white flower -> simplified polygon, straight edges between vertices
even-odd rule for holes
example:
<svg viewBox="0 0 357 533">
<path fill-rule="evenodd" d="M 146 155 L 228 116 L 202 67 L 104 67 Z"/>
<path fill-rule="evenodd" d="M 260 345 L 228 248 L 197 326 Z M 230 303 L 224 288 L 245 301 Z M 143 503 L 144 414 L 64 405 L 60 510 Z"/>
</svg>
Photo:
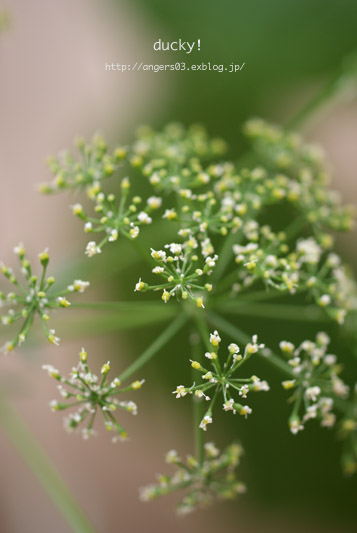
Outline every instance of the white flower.
<svg viewBox="0 0 357 533">
<path fill-rule="evenodd" d="M 207 425 L 210 423 L 212 423 L 212 417 L 208 415 L 205 415 L 201 421 L 199 427 L 205 431 L 207 430 Z"/>
<path fill-rule="evenodd" d="M 142 290 L 144 286 L 144 282 L 142 282 L 141 277 L 137 283 L 136 283 L 135 287 L 134 292 L 139 291 L 141 291 Z"/>
<path fill-rule="evenodd" d="M 60 340 L 55 334 L 55 330 L 54 329 L 50 329 L 49 332 L 48 339 L 51 344 L 56 344 L 54 345 L 59 346 Z"/>
<path fill-rule="evenodd" d="M 279 343 L 279 345 L 280 349 L 284 352 L 288 353 L 292 353 L 294 351 L 295 347 L 291 342 L 285 341 L 284 340 Z"/>
<path fill-rule="evenodd" d="M 204 446 L 205 450 L 210 457 L 215 458 L 213 457 L 218 457 L 219 453 L 220 453 L 218 448 L 211 442 L 207 442 Z"/>
<path fill-rule="evenodd" d="M 236 412 L 234 408 L 234 400 L 232 398 L 224 402 L 223 407 L 224 411 L 227 411 L 225 412 L 232 410 L 235 415 Z"/>
<path fill-rule="evenodd" d="M 171 253 L 175 255 L 179 255 L 182 251 L 182 245 L 176 243 L 172 243 L 164 246 L 166 247 L 164 248 L 169 248 Z"/>
<path fill-rule="evenodd" d="M 317 401 L 317 395 L 318 397 L 321 392 L 321 390 L 318 386 L 314 386 L 306 389 L 305 394 L 306 398 L 315 402 Z"/>
<path fill-rule="evenodd" d="M 249 389 L 248 385 L 244 385 L 240 388 L 239 393 L 239 395 L 243 397 L 241 398 L 246 398 L 249 391 Z"/>
<path fill-rule="evenodd" d="M 187 393 L 184 386 L 182 385 L 178 385 L 180 386 L 177 386 L 176 390 L 171 393 L 176 394 L 176 398 L 184 397 Z"/>
<path fill-rule="evenodd" d="M 205 352 L 205 357 L 209 359 L 210 360 L 215 360 L 217 358 L 217 354 L 213 352 Z"/>
<path fill-rule="evenodd" d="M 294 418 L 296 419 L 291 420 L 289 424 L 291 433 L 295 435 L 296 434 L 304 429 L 304 426 L 303 426 L 298 418 Z"/>
<path fill-rule="evenodd" d="M 72 285 L 68 286 L 68 290 L 77 292 L 82 293 L 84 292 L 87 287 L 89 287 L 90 283 L 91 282 L 79 280 L 75 280 Z"/>
<path fill-rule="evenodd" d="M 82 214 L 83 212 L 83 208 L 81 204 L 79 203 L 77 203 L 71 206 L 73 214 L 78 215 Z"/>
<path fill-rule="evenodd" d="M 160 274 L 164 272 L 164 268 L 159 266 L 157 266 L 153 268 L 152 271 L 155 274 Z"/>
<path fill-rule="evenodd" d="M 329 366 L 334 366 L 336 364 L 337 358 L 335 355 L 331 354 L 326 354 L 324 358 L 324 363 L 325 363 Z"/>
<path fill-rule="evenodd" d="M 175 209 L 171 208 L 172 209 L 166 209 L 164 213 L 163 218 L 165 218 L 169 220 L 172 220 L 176 218 L 177 216 Z"/>
<path fill-rule="evenodd" d="M 52 402 L 51 400 L 49 404 L 51 408 L 51 409 L 53 412 L 58 411 L 59 405 L 57 400 L 52 400 Z"/>
<path fill-rule="evenodd" d="M 303 418 L 303 422 L 305 422 L 309 420 L 309 419 L 313 419 L 316 418 L 317 414 L 317 410 L 318 406 L 317 404 L 313 404 L 313 405 L 307 407 L 306 412 Z"/>
<path fill-rule="evenodd" d="M 271 268 L 276 268 L 278 265 L 278 260 L 276 256 L 274 255 L 268 255 L 267 257 L 266 255 L 265 261 L 266 265 Z"/>
<path fill-rule="evenodd" d="M 93 227 L 91 222 L 86 222 L 84 226 L 84 231 L 87 233 L 92 231 Z"/>
<path fill-rule="evenodd" d="M 118 231 L 116 229 L 112 229 L 110 232 L 110 235 L 108 240 L 110 241 L 108 242 L 113 242 L 117 240 L 118 238 Z"/>
<path fill-rule="evenodd" d="M 247 418 L 248 415 L 252 413 L 252 409 L 247 405 L 244 405 L 240 410 L 240 414 L 246 417 Z"/>
<path fill-rule="evenodd" d="M 210 399 L 210 397 L 205 394 L 202 390 L 196 390 L 195 392 L 195 396 L 198 398 L 202 398 L 204 397 L 206 401 L 209 401 Z"/>
<path fill-rule="evenodd" d="M 143 211 L 138 214 L 138 219 L 141 223 L 146 224 L 150 224 L 152 222 L 152 218 L 145 212 Z"/>
<path fill-rule="evenodd" d="M 151 257 L 157 260 L 162 260 L 160 261 L 166 262 L 166 252 L 162 250 L 159 250 L 157 251 L 151 248 Z"/>
<path fill-rule="evenodd" d="M 91 241 L 87 243 L 85 254 L 89 256 L 87 257 L 91 257 L 97 254 L 101 253 L 101 250 L 99 246 L 98 247 L 95 241 Z"/>
<path fill-rule="evenodd" d="M 341 379 L 336 376 L 334 376 L 332 381 L 333 389 L 334 393 L 340 397 L 343 398 L 348 398 L 349 388 Z"/>
<path fill-rule="evenodd" d="M 228 349 L 231 354 L 235 354 L 239 352 L 239 348 L 237 344 L 231 343 L 228 347 Z"/>
<path fill-rule="evenodd" d="M 331 303 L 331 299 L 330 295 L 326 294 L 324 294 L 318 299 L 318 303 L 321 307 L 325 307 L 327 306 Z"/>
<path fill-rule="evenodd" d="M 208 256 L 205 261 L 207 265 L 211 268 L 214 268 L 216 264 L 217 258 L 218 260 L 218 255 L 214 255 L 213 257 Z"/>
<path fill-rule="evenodd" d="M 322 252 L 321 248 L 313 237 L 307 239 L 299 240 L 296 247 L 297 251 L 301 256 L 300 261 L 310 264 L 316 264 L 319 262 Z"/>
<path fill-rule="evenodd" d="M 123 401 L 119 403 L 120 406 L 124 408 L 129 412 L 134 415 L 138 415 L 137 414 L 138 411 L 136 403 L 132 401 Z"/>
<path fill-rule="evenodd" d="M 258 337 L 257 335 L 253 335 L 252 339 L 252 343 L 248 343 L 245 350 L 247 354 L 253 354 L 257 352 L 258 352 L 258 350 L 262 349 L 266 346 L 263 344 L 258 344 Z"/>
<path fill-rule="evenodd" d="M 17 246 L 15 246 L 13 250 L 16 255 L 20 255 L 25 253 L 24 245 L 21 241 Z"/>
<path fill-rule="evenodd" d="M 58 296 L 56 300 L 58 304 L 62 307 L 68 307 L 72 304 L 64 297 L 62 296 Z"/>
<path fill-rule="evenodd" d="M 254 381 L 254 390 L 257 391 L 269 391 L 270 389 L 268 382 L 265 380 L 262 381 L 259 379 L 255 380 Z"/>
<path fill-rule="evenodd" d="M 129 231 L 130 237 L 134 239 L 135 237 L 136 239 L 139 234 L 139 230 L 140 231 L 138 226 L 136 226 L 132 223 L 130 224 L 131 228 Z"/>
<path fill-rule="evenodd" d="M 162 203 L 162 199 L 159 197 L 152 196 L 147 199 L 147 203 L 149 207 L 153 209 L 157 209 L 161 207 Z"/>
<path fill-rule="evenodd" d="M 210 335 L 210 343 L 214 346 L 218 346 L 221 341 L 221 339 L 217 330 L 215 330 L 213 334 L 212 332 Z"/>
<path fill-rule="evenodd" d="M 42 365 L 42 369 L 47 370 L 49 376 L 55 378 L 55 379 L 59 377 L 60 375 L 59 371 L 54 367 L 52 365 L 44 364 L 46 365 Z"/>
<path fill-rule="evenodd" d="M 171 451 L 167 452 L 165 459 L 167 463 L 176 463 L 179 459 L 179 458 L 178 454 L 176 450 L 169 450 Z"/>
<path fill-rule="evenodd" d="M 336 420 L 336 417 L 334 413 L 327 413 L 327 414 L 323 416 L 323 418 L 321 422 L 321 426 L 330 428 L 331 427 L 335 424 Z"/>
</svg>

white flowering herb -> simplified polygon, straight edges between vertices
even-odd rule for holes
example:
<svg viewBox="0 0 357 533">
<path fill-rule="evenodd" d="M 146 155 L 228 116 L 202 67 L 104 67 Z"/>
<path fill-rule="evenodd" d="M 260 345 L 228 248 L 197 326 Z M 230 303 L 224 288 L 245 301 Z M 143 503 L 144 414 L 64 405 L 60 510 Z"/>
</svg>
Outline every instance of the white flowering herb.
<svg viewBox="0 0 357 533">
<path fill-rule="evenodd" d="M 192 368 L 202 373 L 202 383 L 189 387 L 185 387 L 181 385 L 173 392 L 178 399 L 188 394 L 193 395 L 198 398 L 202 398 L 208 402 L 208 406 L 202 419 L 199 427 L 205 431 L 207 430 L 207 424 L 212 423 L 212 417 L 213 409 L 220 395 L 223 402 L 223 411 L 230 411 L 234 414 L 238 413 L 246 418 L 253 410 L 247 405 L 241 403 L 241 400 L 247 398 L 247 394 L 251 391 L 269 391 L 269 387 L 268 383 L 255 376 L 248 378 L 238 378 L 234 376 L 241 366 L 248 361 L 251 356 L 264 348 L 264 344 L 258 344 L 257 335 L 253 336 L 252 342 L 247 344 L 242 354 L 236 344 L 230 344 L 228 348 L 228 353 L 224 362 L 220 360 L 218 353 L 221 340 L 218 331 L 214 331 L 210 336 L 210 351 L 204 354 L 210 364 L 207 369 L 206 364 L 195 361 L 191 361 Z"/>
<path fill-rule="evenodd" d="M 335 252 L 333 232 L 351 230 L 354 222 L 353 209 L 343 205 L 338 194 L 328 188 L 329 171 L 324 156 L 318 148 L 304 143 L 298 134 L 254 118 L 246 123 L 244 131 L 252 147 L 249 158 L 235 162 L 226 159 L 227 147 L 225 141 L 210 138 L 204 128 L 170 124 L 161 133 L 142 127 L 133 142 L 110 151 L 102 138 L 97 136 L 87 145 L 81 138 L 77 142 L 77 156 L 66 152 L 48 162 L 54 179 L 39 189 L 46 194 L 68 190 L 75 194 L 70 209 L 83 223 L 88 239 L 83 252 L 89 259 L 97 255 L 98 263 L 107 261 L 107 246 L 116 247 L 125 256 L 130 245 L 140 252 L 144 262 L 137 261 L 137 277 L 132 280 L 133 302 L 85 302 L 87 308 L 121 310 L 125 325 L 131 324 L 140 336 L 142 325 L 171 320 L 118 378 L 109 380 L 110 362 L 104 363 L 98 376 L 88 368 L 86 351 L 81 350 L 79 363 L 66 379 L 52 364 L 43 366 L 58 383 L 61 399 L 50 402 L 53 411 L 70 409 L 66 422 L 67 429 L 81 427 L 85 439 L 94 433 L 94 421 L 99 410 L 106 428 L 115 434 L 114 440 L 127 438 L 126 432 L 117 419 L 120 410 L 134 414 L 138 411 L 132 400 L 121 400 L 120 395 L 141 388 L 143 380 L 121 385 L 159 353 L 175 338 L 182 354 L 169 360 L 185 368 L 187 359 L 191 360 L 192 385 L 178 384 L 172 393 L 176 399 L 187 398 L 194 412 L 195 453 L 182 460 L 174 449 L 165 457 L 177 470 L 172 476 L 158 476 L 158 482 L 141 490 L 141 499 L 149 500 L 180 490 L 185 492 L 177 511 L 184 514 L 215 499 L 230 499 L 245 491 L 245 487 L 234 475 L 243 450 L 234 443 L 221 453 L 212 442 L 206 442 L 207 435 L 216 432 L 215 409 L 248 418 L 253 411 L 250 401 L 252 393 L 271 389 L 266 381 L 241 369 L 250 360 L 258 370 L 261 358 L 283 374 L 282 385 L 288 393 L 292 408 L 288 423 L 292 434 L 298 434 L 315 418 L 323 427 L 334 428 L 343 441 L 342 461 L 345 473 L 357 473 L 357 393 L 344 383 L 341 357 L 328 352 L 329 338 L 326 333 L 318 332 L 315 341 L 307 340 L 302 323 L 323 320 L 337 328 L 345 322 L 350 329 L 350 319 L 357 311 L 357 285 L 349 269 Z M 61 292 L 53 292 L 54 277 L 47 277 L 48 252 L 39 255 L 43 270 L 41 277 L 34 276 L 22 245 L 15 247 L 27 285 L 20 285 L 11 269 L 2 265 L 1 270 L 15 290 L 7 294 L 0 292 L 0 306 L 9 309 L 2 317 L 4 327 L 22 318 L 21 329 L 12 341 L 5 344 L 4 351 L 11 351 L 25 340 L 35 315 L 39 315 L 48 339 L 55 345 L 60 341 L 53 330 L 47 328 L 48 313 L 54 308 L 69 307 L 68 294 L 85 291 L 89 283 L 78 279 Z M 236 326 L 235 314 L 254 318 L 250 331 L 259 331 L 255 317 L 274 320 L 281 352 L 277 353 Z M 300 345 L 285 339 L 283 324 L 287 320 L 298 320 L 301 327 L 295 329 Z M 189 329 L 190 350 L 183 352 L 186 330 Z M 126 311 L 139 309 L 131 323 Z"/>
<path fill-rule="evenodd" d="M 76 280 L 65 289 L 57 292 L 52 289 L 56 279 L 52 276 L 47 276 L 47 269 L 49 262 L 48 248 L 38 255 L 42 268 L 42 272 L 40 276 L 33 273 L 31 264 L 27 257 L 24 245 L 21 243 L 13 249 L 19 260 L 22 274 L 25 279 L 25 284 L 21 283 L 13 270 L 2 263 L 0 267 L 1 272 L 13 286 L 13 291 L 6 294 L 0 291 L 0 307 L 6 308 L 6 314 L 1 315 L 1 324 L 10 325 L 18 321 L 22 321 L 21 327 L 13 339 L 5 343 L 1 350 L 7 353 L 12 352 L 15 348 L 23 343 L 27 337 L 35 316 L 38 315 L 48 340 L 51 344 L 58 345 L 60 340 L 55 333 L 55 329 L 48 329 L 49 313 L 56 308 L 67 308 L 72 305 L 66 296 L 76 291 L 82 293 L 89 285 L 88 281 Z"/>
<path fill-rule="evenodd" d="M 142 387 L 144 380 L 136 380 L 123 388 L 119 378 L 109 379 L 110 362 L 103 364 L 99 376 L 90 371 L 87 362 L 87 353 L 83 347 L 79 355 L 80 360 L 77 366 L 73 367 L 69 379 L 62 376 L 59 371 L 51 365 L 43 365 L 43 369 L 47 371 L 49 375 L 59 382 L 59 390 L 63 401 L 54 400 L 50 402 L 51 410 L 60 411 L 74 408 L 65 421 L 65 427 L 71 431 L 82 425 L 82 434 L 85 439 L 94 434 L 93 425 L 97 412 L 101 411 L 106 430 L 114 432 L 113 442 L 120 440 L 126 440 L 128 436 L 124 428 L 119 424 L 114 413 L 121 411 L 126 411 L 134 415 L 137 415 L 137 406 L 133 401 L 121 400 L 117 397 L 121 394 L 137 390 Z"/>
<path fill-rule="evenodd" d="M 205 507 L 216 499 L 223 500 L 230 500 L 246 491 L 245 485 L 236 479 L 235 471 L 239 463 L 243 451 L 240 445 L 236 444 L 230 445 L 221 453 L 212 442 L 207 442 L 204 447 L 204 457 L 201 465 L 194 456 L 188 456 L 182 460 L 174 450 L 167 454 L 167 462 L 175 466 L 177 471 L 172 475 L 157 475 L 157 483 L 140 488 L 140 500 L 149 501 L 177 491 L 186 493 L 177 506 L 176 510 L 179 515 L 185 515 L 200 507 Z"/>
<path fill-rule="evenodd" d="M 282 381 L 283 388 L 292 392 L 289 401 L 293 403 L 293 407 L 289 422 L 291 432 L 295 434 L 304 429 L 304 424 L 311 419 L 318 419 L 322 427 L 334 427 L 337 418 L 333 411 L 335 397 L 346 399 L 349 395 L 349 389 L 339 376 L 342 367 L 337 364 L 337 359 L 335 355 L 327 353 L 330 340 L 326 333 L 321 332 L 316 335 L 316 341 L 303 341 L 296 349 L 292 343 L 284 341 L 280 343 L 283 353 L 287 355 L 294 379 Z"/>
</svg>

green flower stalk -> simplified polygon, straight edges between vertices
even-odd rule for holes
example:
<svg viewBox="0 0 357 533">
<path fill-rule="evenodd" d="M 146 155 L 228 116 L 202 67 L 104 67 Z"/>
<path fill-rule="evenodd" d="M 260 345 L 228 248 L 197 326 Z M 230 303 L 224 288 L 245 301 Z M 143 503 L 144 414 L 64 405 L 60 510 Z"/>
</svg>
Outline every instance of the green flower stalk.
<svg viewBox="0 0 357 533">
<path fill-rule="evenodd" d="M 173 393 L 178 398 L 184 397 L 188 394 L 193 394 L 198 398 L 203 398 L 210 403 L 200 423 L 200 428 L 206 431 L 208 424 L 213 423 L 212 414 L 214 405 L 219 394 L 221 394 L 224 400 L 223 407 L 224 411 L 230 411 L 234 414 L 238 413 L 246 417 L 253 411 L 248 405 L 243 405 L 234 399 L 231 391 L 243 399 L 247 398 L 248 391 L 269 391 L 269 386 L 266 381 L 262 381 L 256 375 L 249 378 L 237 378 L 233 377 L 236 372 L 242 365 L 248 361 L 251 356 L 264 348 L 264 344 L 258 344 L 257 335 L 253 336 L 252 343 L 248 343 L 245 348 L 243 355 L 239 353 L 240 351 L 238 345 L 231 343 L 228 347 L 228 355 L 223 365 L 221 363 L 218 354 L 221 339 L 218 332 L 214 331 L 210 336 L 211 351 L 205 353 L 205 357 L 210 361 L 211 365 L 210 371 L 197 361 L 191 361 L 191 366 L 202 373 L 203 384 L 194 384 L 190 387 L 186 387 L 179 385 Z M 212 391 L 212 397 L 206 395 L 208 391 Z"/>
<path fill-rule="evenodd" d="M 50 401 L 52 411 L 60 411 L 78 407 L 76 411 L 72 412 L 65 420 L 65 428 L 70 431 L 74 430 L 87 421 L 86 427 L 82 428 L 82 436 L 86 439 L 95 434 L 93 426 L 98 410 L 102 413 L 105 427 L 108 431 L 115 431 L 116 435 L 112 438 L 113 442 L 126 440 L 128 436 L 126 431 L 116 419 L 113 413 L 118 410 L 123 410 L 135 415 L 137 414 L 137 406 L 133 401 L 119 400 L 117 396 L 127 392 L 137 390 L 142 387 L 144 380 L 137 380 L 125 387 L 121 387 L 121 380 L 117 377 L 112 380 L 107 379 L 110 368 L 110 362 L 105 363 L 101 368 L 101 373 L 100 377 L 90 371 L 87 362 L 87 353 L 83 347 L 79 354 L 80 360 L 78 365 L 72 369 L 69 380 L 62 376 L 58 370 L 51 365 L 43 365 L 43 369 L 48 371 L 49 376 L 54 378 L 60 383 L 58 387 L 61 394 L 68 402 Z"/>
<path fill-rule="evenodd" d="M 230 500 L 245 492 L 246 488 L 244 484 L 236 479 L 235 471 L 240 461 L 243 451 L 242 447 L 237 444 L 230 445 L 221 453 L 213 443 L 206 443 L 204 447 L 204 457 L 202 465 L 194 456 L 189 456 L 184 460 L 180 458 L 175 450 L 168 451 L 165 461 L 176 466 L 176 470 L 173 476 L 157 475 L 158 480 L 157 484 L 148 485 L 140 490 L 140 497 L 142 501 L 149 501 L 176 491 L 186 491 L 185 495 L 176 508 L 178 514 L 185 515 L 200 507 L 210 505 L 215 499 L 222 500 Z"/>
<path fill-rule="evenodd" d="M 78 292 L 82 293 L 89 285 L 88 281 L 76 280 L 65 289 L 55 293 L 52 288 L 55 282 L 55 278 L 47 275 L 47 269 L 49 262 L 48 248 L 38 255 L 42 266 L 42 272 L 41 277 L 33 274 L 30 262 L 26 256 L 25 246 L 21 243 L 13 249 L 18 258 L 26 284 L 21 284 L 11 268 L 1 263 L 0 269 L 2 273 L 13 286 L 14 290 L 6 294 L 0 291 L 0 307 L 8 307 L 7 313 L 0 318 L 3 325 L 10 325 L 19 320 L 23 320 L 21 328 L 13 339 L 5 343 L 1 350 L 5 353 L 9 353 L 24 342 L 27 337 L 35 316 L 39 316 L 48 341 L 52 344 L 58 345 L 60 340 L 55 333 L 55 329 L 48 329 L 49 311 L 58 308 L 68 308 L 71 304 L 66 295 Z"/>
</svg>

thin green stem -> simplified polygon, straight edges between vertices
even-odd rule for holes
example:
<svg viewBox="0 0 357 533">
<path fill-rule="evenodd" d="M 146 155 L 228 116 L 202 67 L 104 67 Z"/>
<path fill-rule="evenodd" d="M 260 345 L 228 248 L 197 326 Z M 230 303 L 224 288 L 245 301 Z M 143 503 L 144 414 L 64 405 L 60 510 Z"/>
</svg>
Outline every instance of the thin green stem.
<svg viewBox="0 0 357 533">
<path fill-rule="evenodd" d="M 224 273 L 230 262 L 233 258 L 233 253 L 232 248 L 234 244 L 238 244 L 242 237 L 242 233 L 235 232 L 231 232 L 229 236 L 224 239 L 224 243 L 221 250 L 219 254 L 219 258 L 216 266 L 212 274 L 212 278 L 213 282 L 219 281 Z"/>
<path fill-rule="evenodd" d="M 176 317 L 176 318 L 155 340 L 128 368 L 124 371 L 120 377 L 121 381 L 125 380 L 133 374 L 150 360 L 153 356 L 157 354 L 166 343 L 182 328 L 189 318 L 187 314 L 183 313 Z"/>
<path fill-rule="evenodd" d="M 159 314 L 167 314 L 167 309 L 163 305 L 163 303 L 155 300 L 153 301 L 131 301 L 121 302 L 115 301 L 93 302 L 78 302 L 72 303 L 71 307 L 75 308 L 84 309 L 107 310 L 115 310 L 127 312 L 130 311 L 146 311 L 151 313 L 155 312 L 159 312 Z M 175 306 L 174 304 L 170 306 L 170 311 L 178 312 L 180 306 Z"/>
<path fill-rule="evenodd" d="M 317 306 L 313 305 L 304 306 L 304 305 L 275 304 L 263 303 L 249 303 L 237 300 L 239 301 L 230 301 L 218 305 L 216 309 L 223 313 L 235 314 L 245 316 L 256 316 L 271 319 L 317 322 L 330 322 L 329 318 L 323 310 Z"/>
<path fill-rule="evenodd" d="M 346 88 L 353 78 L 356 79 L 357 67 L 357 52 L 355 51 L 345 58 L 337 72 L 317 94 L 285 125 L 287 129 L 295 128 L 299 126 L 309 118 L 319 109 L 329 101 L 333 99 L 342 90 Z"/>
<path fill-rule="evenodd" d="M 202 465 L 204 458 L 204 433 L 199 427 L 201 421 L 203 416 L 202 401 L 195 397 L 194 393 L 192 399 L 193 406 L 194 444 L 196 457 L 200 465 Z M 200 362 L 202 358 L 202 341 L 193 337 L 194 340 L 191 343 L 192 353 L 193 359 Z M 193 368 L 191 368 L 192 378 L 193 383 L 196 376 Z"/>
<path fill-rule="evenodd" d="M 95 533 L 95 530 L 82 510 L 72 494 L 50 460 L 36 440 L 15 409 L 7 403 L 5 399 L 1 396 L 0 411 L 0 418 L 2 428 L 22 458 L 35 475 L 45 491 L 55 504 L 70 528 L 76 533 Z"/>
</svg>

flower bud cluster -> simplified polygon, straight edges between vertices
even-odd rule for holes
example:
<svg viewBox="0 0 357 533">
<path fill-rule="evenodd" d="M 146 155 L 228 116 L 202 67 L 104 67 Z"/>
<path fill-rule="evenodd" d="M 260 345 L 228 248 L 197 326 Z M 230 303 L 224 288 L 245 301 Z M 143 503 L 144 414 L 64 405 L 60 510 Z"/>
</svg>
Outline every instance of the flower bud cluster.
<svg viewBox="0 0 357 533">
<path fill-rule="evenodd" d="M 117 377 L 112 380 L 107 379 L 110 368 L 110 362 L 105 363 L 101 368 L 101 375 L 99 376 L 90 371 L 87 364 L 87 353 L 83 347 L 79 355 L 80 360 L 78 365 L 72 369 L 70 376 L 67 380 L 58 370 L 51 365 L 43 365 L 43 369 L 47 371 L 49 375 L 59 382 L 58 388 L 61 395 L 68 402 L 59 402 L 55 399 L 49 403 L 53 412 L 73 408 L 77 408 L 65 420 L 65 427 L 70 431 L 74 430 L 86 421 L 86 425 L 82 430 L 82 434 L 85 439 L 94 434 L 93 425 L 97 412 L 101 411 L 104 421 L 105 428 L 116 433 L 112 440 L 114 442 L 127 439 L 127 433 L 116 419 L 113 413 L 119 410 L 124 410 L 136 416 L 138 408 L 134 402 L 120 400 L 116 397 L 123 393 L 140 389 L 145 380 L 136 381 L 123 388 L 120 379 Z"/>
<path fill-rule="evenodd" d="M 347 312 L 353 309 L 357 309 L 357 286 L 346 268 L 341 263 L 339 256 L 326 250 L 315 238 L 298 239 L 292 250 L 288 243 L 284 232 L 277 234 L 272 232 L 269 226 L 260 226 L 256 223 L 256 232 L 246 244 L 233 244 L 233 251 L 238 269 L 238 276 L 241 281 L 241 288 L 249 287 L 258 280 L 262 280 L 267 287 L 292 294 L 303 291 L 307 293 L 315 300 L 316 304 L 323 308 L 331 318 L 339 323 L 343 323 Z"/>
<path fill-rule="evenodd" d="M 297 133 L 287 132 L 260 119 L 254 119 L 247 122 L 245 126 L 245 133 L 253 143 L 253 147 L 268 169 L 268 179 L 264 179 L 263 189 L 267 188 L 274 192 L 273 197 L 290 202 L 305 216 L 307 221 L 318 231 L 322 231 L 324 227 L 334 230 L 344 231 L 352 228 L 353 224 L 354 211 L 351 206 L 342 206 L 340 195 L 326 187 L 329 182 L 329 176 L 324 154 L 321 148 L 315 145 L 303 143 L 301 138 Z"/>
<path fill-rule="evenodd" d="M 158 291 L 163 290 L 161 298 L 166 304 L 173 295 L 184 300 L 191 299 L 198 308 L 204 308 L 204 302 L 203 293 L 212 291 L 212 284 L 207 282 L 216 264 L 218 256 L 212 256 L 200 257 L 195 251 L 196 244 L 190 238 L 182 244 L 171 243 L 164 246 L 164 250 L 157 250 L 151 249 L 151 256 L 154 260 L 156 264 L 152 271 L 156 275 L 166 280 L 163 284 L 150 285 L 139 279 L 134 290 L 144 292 L 150 290 Z"/>
<path fill-rule="evenodd" d="M 327 352 L 330 339 L 326 333 L 321 332 L 317 334 L 315 342 L 308 340 L 303 341 L 297 348 L 289 341 L 281 341 L 280 346 L 281 350 L 288 359 L 288 363 L 292 370 L 293 379 L 282 381 L 283 389 L 294 391 L 289 400 L 294 405 L 289 421 L 290 431 L 295 434 L 304 429 L 304 424 L 311 419 L 320 420 L 321 427 L 333 427 L 337 416 L 332 412 L 335 397 L 346 399 L 349 393 L 349 389 L 339 376 L 341 368 L 337 363 L 337 357 Z"/>
<path fill-rule="evenodd" d="M 207 184 L 210 180 L 203 171 L 202 162 L 220 157 L 226 152 L 227 144 L 221 139 L 210 139 L 205 129 L 200 126 L 192 126 L 186 130 L 181 124 L 169 124 L 160 132 L 155 132 L 149 127 L 141 128 L 137 134 L 137 139 L 133 144 L 131 149 L 130 160 L 131 165 L 139 169 L 149 179 L 151 184 L 159 191 L 169 191 L 187 188 L 195 188 Z"/>
<path fill-rule="evenodd" d="M 97 216 L 89 216 L 81 204 L 77 203 L 71 206 L 74 214 L 84 222 L 84 231 L 89 234 L 105 234 L 99 243 L 92 240 L 88 243 L 85 253 L 90 257 L 101 252 L 104 245 L 109 242 L 115 242 L 121 234 L 130 239 L 134 239 L 139 236 L 140 226 L 147 225 L 152 223 L 151 215 L 153 211 L 161 206 L 161 198 L 156 199 L 152 197 L 149 197 L 144 207 L 142 197 L 138 196 L 130 197 L 130 179 L 126 177 L 121 180 L 121 193 L 119 202 L 114 194 L 105 194 L 102 190 L 99 182 L 94 183 L 88 190 L 88 196 L 94 203 L 94 211 Z"/>
<path fill-rule="evenodd" d="M 245 492 L 246 488 L 244 484 L 236 479 L 235 471 L 240 461 L 243 450 L 241 446 L 237 444 L 230 445 L 221 453 L 212 442 L 204 444 L 204 457 L 202 463 L 192 456 L 187 456 L 185 460 L 179 457 L 175 450 L 171 450 L 166 457 L 166 461 L 177 468 L 173 476 L 163 475 L 157 475 L 157 483 L 143 487 L 140 491 L 140 497 L 142 501 L 149 501 L 176 491 L 186 491 L 185 495 L 176 508 L 178 514 L 185 515 L 200 507 L 211 503 L 215 498 L 219 500 L 230 500 Z"/>
<path fill-rule="evenodd" d="M 62 152 L 58 158 L 51 157 L 48 161 L 48 166 L 54 177 L 53 181 L 47 184 L 41 184 L 39 187 L 40 192 L 47 194 L 56 192 L 67 189 L 72 190 L 82 190 L 89 187 L 95 186 L 114 174 L 123 164 L 127 157 L 127 150 L 123 147 L 118 147 L 109 155 L 107 145 L 101 136 L 95 135 L 90 143 L 86 143 L 83 138 L 78 138 L 75 143 L 79 153 L 78 161 L 72 154 L 67 151 Z"/>
<path fill-rule="evenodd" d="M 55 293 L 52 288 L 55 282 L 55 278 L 47 275 L 47 268 L 49 261 L 48 248 L 38 255 L 42 266 L 42 273 L 40 277 L 33 273 L 30 262 L 27 257 L 24 245 L 21 243 L 13 249 L 19 260 L 22 273 L 25 279 L 25 284 L 21 284 L 12 269 L 0 263 L 0 271 L 14 287 L 13 291 L 6 294 L 0 291 L 0 307 L 7 307 L 6 314 L 1 316 L 1 324 L 10 325 L 21 319 L 22 324 L 18 332 L 12 340 L 5 343 L 1 350 L 7 353 L 13 351 L 15 347 L 22 344 L 27 337 L 35 316 L 39 316 L 48 341 L 52 344 L 58 345 L 60 340 L 56 335 L 54 329 L 48 329 L 49 312 L 56 308 L 68 308 L 71 304 L 66 295 L 76 292 L 82 293 L 89 285 L 88 281 L 76 280 L 65 289 Z"/>
</svg>

